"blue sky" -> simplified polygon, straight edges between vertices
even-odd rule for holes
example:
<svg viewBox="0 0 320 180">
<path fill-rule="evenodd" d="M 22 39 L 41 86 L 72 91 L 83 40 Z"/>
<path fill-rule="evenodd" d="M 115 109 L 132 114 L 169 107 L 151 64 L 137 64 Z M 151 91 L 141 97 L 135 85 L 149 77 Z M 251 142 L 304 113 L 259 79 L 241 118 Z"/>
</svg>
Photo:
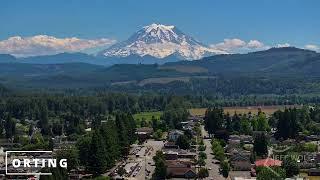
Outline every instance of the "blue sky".
<svg viewBox="0 0 320 180">
<path fill-rule="evenodd" d="M 0 3 L 0 21 L 2 24 L 0 30 L 0 40 L 4 40 L 14 36 L 20 36 L 24 37 L 42 34 L 63 38 L 68 37 L 75 37 L 89 39 L 106 38 L 115 39 L 119 41 L 124 40 L 141 27 L 150 24 L 154 22 L 169 25 L 174 25 L 184 32 L 207 44 L 213 44 L 221 42 L 227 38 L 238 38 L 247 41 L 252 39 L 256 39 L 266 44 L 274 45 L 280 43 L 289 43 L 296 46 L 303 46 L 307 44 L 320 44 L 320 1 L 316 0 L 225 0 L 203 0 L 199 1 L 189 0 L 163 0 L 159 1 L 145 0 L 31 0 L 24 1 L 17 0 L 2 0 Z"/>
</svg>

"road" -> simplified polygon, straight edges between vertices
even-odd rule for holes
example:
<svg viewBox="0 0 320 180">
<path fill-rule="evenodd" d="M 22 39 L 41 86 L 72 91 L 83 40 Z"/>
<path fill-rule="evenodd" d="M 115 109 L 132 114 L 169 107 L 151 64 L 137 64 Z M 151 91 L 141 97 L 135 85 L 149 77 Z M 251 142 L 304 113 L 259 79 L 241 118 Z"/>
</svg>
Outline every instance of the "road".
<svg viewBox="0 0 320 180">
<path fill-rule="evenodd" d="M 157 141 L 153 140 L 149 140 L 143 144 L 143 147 L 152 147 L 152 150 L 148 151 L 150 152 L 144 156 L 144 151 L 139 153 L 140 155 L 140 157 L 135 159 L 136 162 L 139 162 L 139 165 L 142 167 L 137 175 L 138 176 L 127 178 L 131 180 L 137 179 L 135 180 L 151 179 L 152 175 L 154 172 L 155 168 L 153 160 L 153 156 L 155 156 L 156 152 L 157 151 L 162 149 L 164 145 L 165 144 L 161 141 Z M 148 176 L 147 173 L 148 175 L 147 171 L 151 172 L 149 174 Z"/>
<path fill-rule="evenodd" d="M 210 154 L 212 153 L 212 146 L 210 140 L 211 139 L 204 139 L 204 143 L 206 147 L 205 153 L 207 154 L 207 158 L 205 162 L 206 162 L 206 167 L 207 167 L 209 172 L 209 176 L 208 179 L 221 180 L 225 180 L 225 178 L 224 177 L 220 175 L 219 170 L 219 165 L 213 163 L 214 155 Z M 208 135 L 207 131 L 204 130 L 204 126 L 201 126 L 202 136 L 208 136 Z M 211 170 L 208 169 L 212 168 L 211 169 Z"/>
</svg>

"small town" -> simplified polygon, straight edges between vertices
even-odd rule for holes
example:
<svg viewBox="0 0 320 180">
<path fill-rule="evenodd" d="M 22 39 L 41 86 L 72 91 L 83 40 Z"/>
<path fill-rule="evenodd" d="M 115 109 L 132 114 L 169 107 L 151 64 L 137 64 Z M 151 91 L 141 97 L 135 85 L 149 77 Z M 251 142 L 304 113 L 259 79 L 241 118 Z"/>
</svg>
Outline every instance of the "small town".
<svg viewBox="0 0 320 180">
<path fill-rule="evenodd" d="M 309 135 L 299 134 L 296 139 L 288 139 L 283 141 L 275 139 L 277 132 L 269 127 L 266 122 L 270 118 L 259 109 L 258 114 L 236 114 L 231 117 L 223 117 L 223 119 L 228 118 L 240 118 L 247 117 L 247 121 L 256 121 L 256 126 L 263 129 L 254 131 L 248 125 L 240 121 L 239 132 L 235 133 L 230 133 L 225 129 L 219 130 L 215 132 L 212 128 L 217 128 L 220 109 L 216 108 L 212 109 L 208 108 L 205 115 L 189 115 L 185 121 L 181 121 L 178 125 L 179 129 L 171 129 L 167 132 L 163 132 L 155 127 L 150 126 L 150 123 L 145 123 L 146 119 L 138 120 L 141 125 L 135 129 L 136 142 L 129 146 L 128 154 L 116 161 L 115 165 L 101 174 L 101 177 L 107 177 L 113 179 L 152 179 L 159 177 L 170 179 L 205 179 L 220 180 L 218 179 L 244 180 L 257 179 L 257 175 L 262 171 L 266 171 L 268 176 L 270 172 L 275 173 L 275 177 L 288 171 L 281 170 L 287 168 L 293 171 L 293 176 L 285 179 L 293 180 L 316 179 L 320 177 L 320 172 L 319 168 L 320 160 L 319 135 Z M 68 140 L 66 135 L 52 137 L 52 153 L 40 153 L 34 154 L 22 153 L 18 155 L 9 155 L 8 162 L 12 159 L 34 158 L 39 159 L 45 159 L 57 157 L 66 151 L 72 150 L 76 146 L 77 142 Z M 30 176 L 5 175 L 5 151 L 22 145 L 18 143 L 2 142 L 0 152 L 1 174 L 8 179 L 22 178 L 35 179 L 40 179 L 40 175 Z M 86 179 L 91 178 L 95 175 L 87 172 L 86 167 L 79 164 L 68 170 L 69 179 Z M 14 173 L 37 172 L 47 172 L 33 163 L 31 169 L 26 167 L 18 169 L 13 167 L 12 164 L 8 164 L 8 172 Z M 87 122 L 86 132 L 91 133 L 92 123 Z M 225 124 L 226 126 L 237 124 Z M 34 129 L 35 133 L 40 129 Z M 155 117 L 151 117 L 154 121 Z"/>
</svg>

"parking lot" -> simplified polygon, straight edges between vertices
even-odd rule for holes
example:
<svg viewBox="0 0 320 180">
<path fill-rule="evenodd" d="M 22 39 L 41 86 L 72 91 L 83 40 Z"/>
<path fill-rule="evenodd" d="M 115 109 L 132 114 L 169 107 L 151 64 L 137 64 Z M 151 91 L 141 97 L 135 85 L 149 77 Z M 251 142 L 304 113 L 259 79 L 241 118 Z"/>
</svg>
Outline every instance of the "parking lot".
<svg viewBox="0 0 320 180">
<path fill-rule="evenodd" d="M 164 145 L 162 141 L 160 141 L 148 140 L 148 141 L 141 145 L 134 144 L 131 148 L 127 160 L 121 163 L 115 168 L 111 174 L 114 176 L 118 176 L 118 170 L 119 170 L 121 166 L 125 171 L 125 175 L 123 177 L 127 179 L 151 179 L 151 177 L 154 172 L 155 168 L 153 160 L 153 158 L 158 150 L 162 149 L 163 145 Z"/>
</svg>

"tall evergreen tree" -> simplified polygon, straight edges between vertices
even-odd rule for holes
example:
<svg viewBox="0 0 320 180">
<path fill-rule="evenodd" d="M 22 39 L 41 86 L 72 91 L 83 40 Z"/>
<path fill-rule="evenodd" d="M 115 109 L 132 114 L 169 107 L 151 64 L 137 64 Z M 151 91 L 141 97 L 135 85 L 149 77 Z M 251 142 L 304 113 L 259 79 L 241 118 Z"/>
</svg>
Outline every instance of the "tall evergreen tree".
<svg viewBox="0 0 320 180">
<path fill-rule="evenodd" d="M 40 106 L 40 110 L 39 125 L 41 129 L 41 133 L 44 135 L 49 135 L 50 133 L 49 124 L 48 115 L 48 111 L 47 104 L 44 102 L 42 102 Z"/>
<path fill-rule="evenodd" d="M 211 108 L 207 109 L 206 114 L 204 119 L 205 121 L 205 127 L 208 131 L 209 134 L 214 134 L 217 130 L 221 130 L 222 129 L 224 124 L 224 120 L 223 109 L 221 108 L 216 108 L 210 109 Z"/>
<path fill-rule="evenodd" d="M 285 109 L 284 112 L 278 111 L 277 114 L 277 119 L 278 117 L 277 124 L 277 131 L 275 135 L 277 139 L 281 138 L 283 139 L 294 138 L 298 135 L 299 129 L 299 123 L 297 117 L 298 114 L 297 109 Z"/>
<path fill-rule="evenodd" d="M 255 153 L 259 156 L 264 156 L 268 155 L 268 143 L 267 138 L 265 134 L 266 133 L 257 133 L 254 138 L 254 147 L 253 149 Z"/>
<path fill-rule="evenodd" d="M 104 173 L 107 167 L 107 165 L 106 154 L 107 154 L 105 142 L 102 137 L 99 130 L 93 133 L 91 141 L 89 153 L 90 155 L 89 162 L 88 160 L 89 170 L 91 171 L 95 174 L 100 174 Z"/>
<path fill-rule="evenodd" d="M 153 175 L 153 179 L 165 179 L 166 175 L 166 168 L 165 159 L 163 154 L 162 151 L 157 151 L 155 157 L 154 155 L 153 159 L 155 163 L 155 167 L 156 165 L 155 171 Z"/>
<path fill-rule="evenodd" d="M 128 154 L 129 150 L 129 141 L 128 136 L 129 138 L 129 134 L 125 121 L 126 121 L 125 117 L 126 118 L 123 113 L 118 113 L 116 116 L 116 118 L 115 123 L 118 131 L 117 135 L 118 134 L 119 143 L 121 150 L 121 154 L 125 156 Z"/>
<path fill-rule="evenodd" d="M 299 166 L 296 159 L 293 159 L 293 158 L 289 156 L 285 158 L 282 165 L 286 173 L 286 177 L 293 177 L 295 175 L 299 174 Z"/>
<path fill-rule="evenodd" d="M 89 165 L 89 160 L 91 157 L 90 150 L 92 137 L 90 135 L 86 135 L 82 137 L 77 141 L 77 142 L 76 146 L 79 151 L 79 157 L 80 163 L 86 167 L 90 166 Z"/>
<path fill-rule="evenodd" d="M 114 165 L 116 159 L 120 157 L 120 147 L 118 143 L 118 135 L 117 133 L 115 124 L 113 120 L 108 120 L 101 128 L 100 130 L 104 140 L 105 140 L 106 154 L 107 167 L 110 168 Z"/>
<path fill-rule="evenodd" d="M 6 119 L 5 127 L 5 131 L 6 137 L 7 139 L 11 139 L 14 135 L 15 137 L 16 126 L 16 122 L 12 119 L 10 115 L 8 115 Z"/>
</svg>

